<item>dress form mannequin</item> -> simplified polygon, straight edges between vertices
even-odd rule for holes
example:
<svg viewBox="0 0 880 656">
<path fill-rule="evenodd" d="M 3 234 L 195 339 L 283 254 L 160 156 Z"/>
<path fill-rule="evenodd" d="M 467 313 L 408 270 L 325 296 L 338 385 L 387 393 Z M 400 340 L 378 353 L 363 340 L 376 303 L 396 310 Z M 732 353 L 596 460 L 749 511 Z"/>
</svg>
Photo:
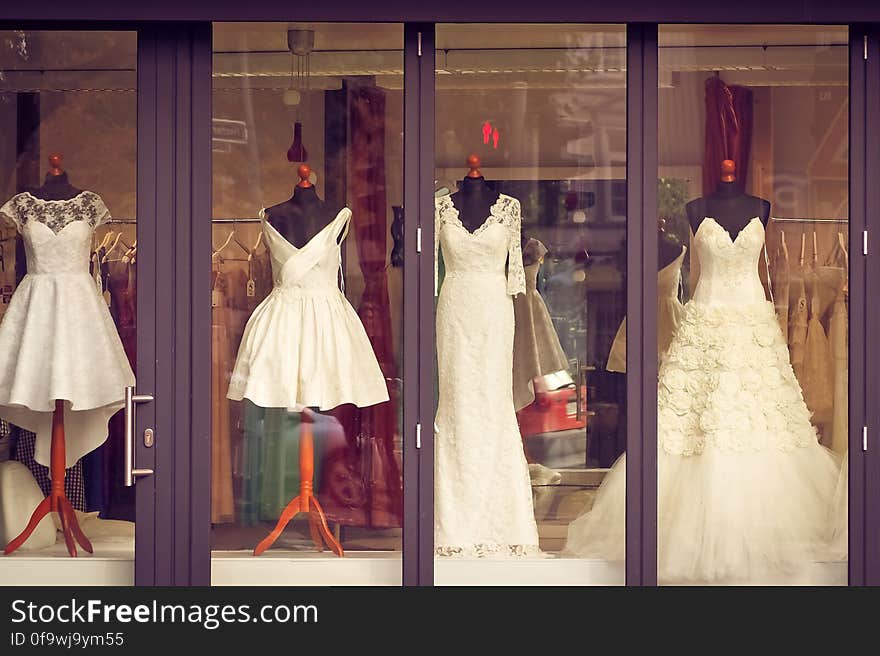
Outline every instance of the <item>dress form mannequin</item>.
<svg viewBox="0 0 880 656">
<path fill-rule="evenodd" d="M 693 200 L 686 205 L 687 216 L 694 234 L 705 217 L 711 217 L 729 233 L 731 240 L 735 240 L 740 231 L 747 226 L 753 218 L 758 217 L 766 228 L 770 213 L 770 202 L 766 200 L 737 191 L 735 183 L 735 163 L 731 160 L 723 160 L 722 165 L 722 176 L 719 185 L 712 194 Z"/>
<path fill-rule="evenodd" d="M 76 543 L 88 553 L 93 553 L 92 545 L 81 529 L 72 506 L 65 493 L 65 462 L 64 400 L 56 398 L 52 424 L 50 463 L 51 491 L 35 509 L 27 525 L 21 533 L 7 544 L 4 553 L 8 555 L 17 550 L 38 526 L 43 518 L 51 512 L 56 512 L 59 516 L 68 553 L 72 557 L 77 557 Z M 50 168 L 43 186 L 29 193 L 44 200 L 68 200 L 78 195 L 81 191 L 71 186 L 61 164 L 63 157 L 59 154 L 53 154 L 48 157 Z"/>
<path fill-rule="evenodd" d="M 330 212 L 326 204 L 317 194 L 316 189 L 309 179 L 311 175 L 311 168 L 306 164 L 301 164 L 296 172 L 301 181 L 296 185 L 293 196 L 288 200 L 266 209 L 265 213 L 271 225 L 286 239 L 297 248 L 301 248 L 333 219 L 334 214 Z"/>
<path fill-rule="evenodd" d="M 500 194 L 489 186 L 479 170 L 481 162 L 477 155 L 472 154 L 467 159 L 468 172 L 462 181 L 460 190 L 450 195 L 451 199 L 459 214 L 459 219 L 463 225 L 469 232 L 473 232 L 483 225 L 490 214 L 490 210 L 497 201 Z"/>
<path fill-rule="evenodd" d="M 313 422 L 318 410 L 306 408 L 301 413 L 299 453 L 300 494 L 288 503 L 280 515 L 275 527 L 254 549 L 253 554 L 257 557 L 271 547 L 291 520 L 301 512 L 307 515 L 312 539 L 318 550 L 322 552 L 325 545 L 338 556 L 345 555 L 342 547 L 330 531 L 324 512 L 314 492 L 313 486 L 314 472 L 314 447 Z M 265 213 L 271 225 L 289 242 L 298 248 L 302 248 L 335 217 L 331 214 L 323 200 L 318 197 L 314 185 L 310 182 L 311 168 L 306 164 L 301 164 L 296 172 L 300 180 L 289 200 L 266 209 Z"/>
<path fill-rule="evenodd" d="M 50 169 L 47 173 L 43 185 L 28 192 L 42 200 L 68 200 L 83 192 L 69 183 L 68 174 L 61 168 L 62 156 L 59 154 L 53 154 L 48 157 Z"/>
</svg>

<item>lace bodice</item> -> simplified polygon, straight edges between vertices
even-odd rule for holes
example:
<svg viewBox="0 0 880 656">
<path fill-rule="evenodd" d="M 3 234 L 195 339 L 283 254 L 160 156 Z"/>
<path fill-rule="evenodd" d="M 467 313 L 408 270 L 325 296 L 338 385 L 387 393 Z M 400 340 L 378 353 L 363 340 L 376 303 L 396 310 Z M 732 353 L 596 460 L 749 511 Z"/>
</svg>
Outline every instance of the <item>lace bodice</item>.
<svg viewBox="0 0 880 656">
<path fill-rule="evenodd" d="M 700 273 L 693 299 L 704 305 L 725 306 L 740 306 L 758 303 L 766 300 L 764 290 L 758 274 L 758 261 L 764 247 L 764 227 L 757 216 L 734 238 L 713 218 L 707 216 L 700 224 L 694 237 L 694 251 L 699 261 Z"/>
<path fill-rule="evenodd" d="M 91 239 L 95 228 L 111 217 L 101 197 L 91 191 L 83 191 L 73 198 L 64 200 L 46 200 L 40 199 L 27 192 L 15 195 L 0 208 L 0 213 L 12 221 L 23 237 L 27 259 L 29 274 L 88 273 Z"/>
<path fill-rule="evenodd" d="M 475 275 L 505 275 L 506 262 L 507 293 L 512 296 L 526 291 L 520 239 L 521 227 L 521 208 L 518 200 L 502 193 L 490 209 L 490 214 L 483 224 L 472 233 L 464 227 L 459 217 L 459 212 L 448 195 L 435 200 L 435 238 L 434 242 L 435 296 L 439 289 L 438 266 L 438 251 L 442 248 L 446 276 L 461 277 Z"/>
</svg>

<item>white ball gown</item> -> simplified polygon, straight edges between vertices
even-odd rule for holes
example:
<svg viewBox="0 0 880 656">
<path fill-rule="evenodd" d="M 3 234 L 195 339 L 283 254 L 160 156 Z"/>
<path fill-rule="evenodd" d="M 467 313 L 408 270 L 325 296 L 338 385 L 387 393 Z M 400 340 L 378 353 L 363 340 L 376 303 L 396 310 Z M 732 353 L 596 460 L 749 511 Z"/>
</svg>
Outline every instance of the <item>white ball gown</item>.
<svg viewBox="0 0 880 656">
<path fill-rule="evenodd" d="M 702 270 L 692 300 L 685 305 L 680 323 L 658 372 L 658 579 L 665 583 L 775 582 L 796 580 L 810 564 L 828 557 L 829 509 L 834 498 L 840 467 L 839 457 L 819 443 L 789 358 L 772 302 L 767 301 L 758 274 L 758 261 L 764 245 L 764 227 L 756 217 L 734 238 L 712 218 L 703 219 L 692 242 Z M 625 454 L 615 463 L 599 489 L 592 509 L 571 523 L 565 550 L 569 555 L 623 561 L 625 548 Z"/>
<path fill-rule="evenodd" d="M 108 435 L 108 419 L 123 406 L 124 388 L 135 384 L 135 379 L 110 313 L 89 272 L 91 242 L 95 228 L 110 217 L 102 198 L 93 192 L 84 191 L 67 200 L 43 200 L 26 192 L 15 195 L 0 208 L 0 214 L 12 220 L 23 237 L 27 259 L 27 273 L 18 286 L 0 325 L 0 417 L 36 434 L 35 461 L 49 466 L 52 419 L 56 400 L 64 400 L 65 451 L 67 468 L 104 442 Z"/>
</svg>

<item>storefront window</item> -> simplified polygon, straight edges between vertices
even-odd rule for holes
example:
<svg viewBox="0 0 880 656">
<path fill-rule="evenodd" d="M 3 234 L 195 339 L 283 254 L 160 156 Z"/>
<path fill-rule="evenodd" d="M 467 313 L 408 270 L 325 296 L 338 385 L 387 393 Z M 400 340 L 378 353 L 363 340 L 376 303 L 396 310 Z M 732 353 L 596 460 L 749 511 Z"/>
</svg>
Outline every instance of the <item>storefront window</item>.
<svg viewBox="0 0 880 656">
<path fill-rule="evenodd" d="M 402 25 L 361 24 L 236 23 L 214 25 L 212 333 L 212 468 L 211 513 L 214 584 L 401 583 L 402 464 L 403 98 Z"/>
<path fill-rule="evenodd" d="M 438 404 L 435 425 L 435 573 L 436 583 L 624 583 L 624 549 L 598 559 L 581 553 L 576 527 L 593 502 L 597 488 L 625 446 L 625 341 L 619 329 L 625 313 L 626 143 L 626 47 L 624 26 L 440 24 L 436 34 L 436 314 Z"/>
<path fill-rule="evenodd" d="M 660 362 L 658 397 L 658 566 L 660 583 L 847 583 L 848 303 L 848 35 L 846 27 L 730 26 L 661 26 L 659 40 L 659 120 L 658 225 L 660 244 L 658 319 Z"/>
<path fill-rule="evenodd" d="M 12 556 L 0 559 L 0 581 L 15 584 L 132 584 L 134 577 L 134 488 L 124 485 L 125 448 L 122 409 L 126 386 L 133 386 L 136 348 L 136 209 L 137 35 L 133 32 L 0 30 L 0 456 L 0 542 Z M 43 518 L 30 533 L 24 529 L 40 502 Z M 95 558 L 67 558 L 91 552 Z"/>
</svg>

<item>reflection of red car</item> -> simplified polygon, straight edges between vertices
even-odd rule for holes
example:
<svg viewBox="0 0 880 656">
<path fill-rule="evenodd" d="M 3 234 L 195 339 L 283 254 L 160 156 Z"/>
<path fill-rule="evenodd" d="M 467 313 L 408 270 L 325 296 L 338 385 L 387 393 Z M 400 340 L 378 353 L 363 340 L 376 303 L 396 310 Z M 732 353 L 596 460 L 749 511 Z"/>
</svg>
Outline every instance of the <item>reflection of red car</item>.
<svg viewBox="0 0 880 656">
<path fill-rule="evenodd" d="M 587 423 L 586 385 L 582 382 L 580 392 L 574 383 L 555 389 L 548 389 L 547 376 L 534 379 L 535 401 L 518 412 L 517 416 L 521 434 L 524 439 L 530 436 L 569 430 L 586 428 Z"/>
</svg>

